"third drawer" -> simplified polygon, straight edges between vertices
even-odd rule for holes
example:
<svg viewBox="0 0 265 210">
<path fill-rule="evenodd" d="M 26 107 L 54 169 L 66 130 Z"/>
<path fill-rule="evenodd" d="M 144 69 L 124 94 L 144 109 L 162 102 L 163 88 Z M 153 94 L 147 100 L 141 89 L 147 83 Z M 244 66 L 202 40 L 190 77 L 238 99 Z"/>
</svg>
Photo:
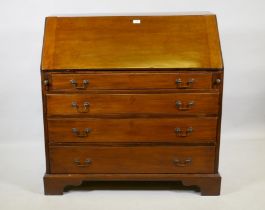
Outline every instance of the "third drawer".
<svg viewBox="0 0 265 210">
<path fill-rule="evenodd" d="M 64 119 L 49 119 L 48 122 L 49 139 L 50 143 L 69 142 L 168 142 L 179 143 L 177 142 L 186 143 L 199 142 L 206 143 L 215 141 L 216 137 L 217 121 L 217 117 L 204 117 L 200 118 L 129 118 L 123 119 L 97 118 L 75 119 L 68 118 Z"/>
</svg>

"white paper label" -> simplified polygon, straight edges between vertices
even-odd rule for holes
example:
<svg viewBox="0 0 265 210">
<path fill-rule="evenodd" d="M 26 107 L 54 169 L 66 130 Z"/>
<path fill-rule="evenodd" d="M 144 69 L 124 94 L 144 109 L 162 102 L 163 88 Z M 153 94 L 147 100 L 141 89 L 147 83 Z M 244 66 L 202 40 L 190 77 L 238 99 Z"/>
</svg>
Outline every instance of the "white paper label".
<svg viewBox="0 0 265 210">
<path fill-rule="evenodd" d="M 140 24 L 141 22 L 141 20 L 139 19 L 133 19 L 132 23 L 133 21 L 133 24 Z"/>
</svg>

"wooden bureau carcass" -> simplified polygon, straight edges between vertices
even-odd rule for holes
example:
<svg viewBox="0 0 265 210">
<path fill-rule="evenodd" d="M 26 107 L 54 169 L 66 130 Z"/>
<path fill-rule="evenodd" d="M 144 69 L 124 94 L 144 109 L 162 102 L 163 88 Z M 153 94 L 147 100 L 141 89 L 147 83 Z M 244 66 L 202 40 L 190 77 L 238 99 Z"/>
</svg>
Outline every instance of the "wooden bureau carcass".
<svg viewBox="0 0 265 210">
<path fill-rule="evenodd" d="M 194 185 L 199 187 L 202 195 L 220 195 L 221 178 L 218 172 L 223 84 L 223 65 L 216 16 L 210 13 L 193 13 L 165 16 L 140 16 L 46 17 L 41 69 L 46 160 L 46 173 L 44 177 L 45 194 L 63 194 L 65 186 L 80 185 L 84 181 L 178 181 L 187 186 Z"/>
</svg>

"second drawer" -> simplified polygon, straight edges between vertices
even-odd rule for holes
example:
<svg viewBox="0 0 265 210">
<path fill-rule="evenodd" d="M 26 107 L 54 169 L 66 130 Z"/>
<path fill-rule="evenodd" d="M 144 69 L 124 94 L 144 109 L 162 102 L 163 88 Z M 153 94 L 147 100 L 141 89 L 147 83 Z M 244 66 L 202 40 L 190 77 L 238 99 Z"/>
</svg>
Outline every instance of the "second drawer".
<svg viewBox="0 0 265 210">
<path fill-rule="evenodd" d="M 98 115 L 143 114 L 158 114 L 169 115 L 176 114 L 180 115 L 195 114 L 217 114 L 219 106 L 219 93 L 162 93 L 160 94 L 47 94 L 47 114 L 50 116 L 59 115 L 63 116 L 70 115 L 81 116 Z"/>
<path fill-rule="evenodd" d="M 102 119 L 98 118 L 78 119 L 49 119 L 48 122 L 49 139 L 51 143 L 62 142 L 177 142 L 181 142 L 185 143 L 194 142 L 201 142 L 205 143 L 215 141 L 216 137 L 217 119 L 216 117 L 210 117 L 206 118 L 143 118 L 115 119 L 104 118 Z"/>
</svg>

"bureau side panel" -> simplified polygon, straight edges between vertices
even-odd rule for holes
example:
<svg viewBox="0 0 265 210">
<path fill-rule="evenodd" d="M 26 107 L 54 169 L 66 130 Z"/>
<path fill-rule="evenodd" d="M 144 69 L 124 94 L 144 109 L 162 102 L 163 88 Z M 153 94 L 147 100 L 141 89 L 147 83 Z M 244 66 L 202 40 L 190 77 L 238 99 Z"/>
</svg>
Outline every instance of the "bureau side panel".
<svg viewBox="0 0 265 210">
<path fill-rule="evenodd" d="M 48 142 L 49 142 L 48 137 L 48 131 L 47 114 L 47 107 L 46 98 L 47 88 L 48 86 L 47 81 L 49 81 L 49 77 L 48 73 L 45 73 L 41 71 L 41 78 L 42 96 L 43 114 L 44 132 L 44 139 L 45 147 L 46 165 L 46 173 L 50 173 L 49 155 L 49 151 Z"/>
<path fill-rule="evenodd" d="M 220 79 L 220 84 L 219 84 L 215 87 L 219 89 L 219 103 L 218 118 L 216 135 L 216 146 L 215 163 L 215 173 L 218 173 L 219 163 L 219 156 L 220 148 L 221 130 L 221 125 L 222 113 L 222 109 L 223 91 L 223 87 L 224 75 L 224 71 L 221 71 L 214 73 L 213 78 L 214 81 L 216 81 L 216 79 Z"/>
</svg>

